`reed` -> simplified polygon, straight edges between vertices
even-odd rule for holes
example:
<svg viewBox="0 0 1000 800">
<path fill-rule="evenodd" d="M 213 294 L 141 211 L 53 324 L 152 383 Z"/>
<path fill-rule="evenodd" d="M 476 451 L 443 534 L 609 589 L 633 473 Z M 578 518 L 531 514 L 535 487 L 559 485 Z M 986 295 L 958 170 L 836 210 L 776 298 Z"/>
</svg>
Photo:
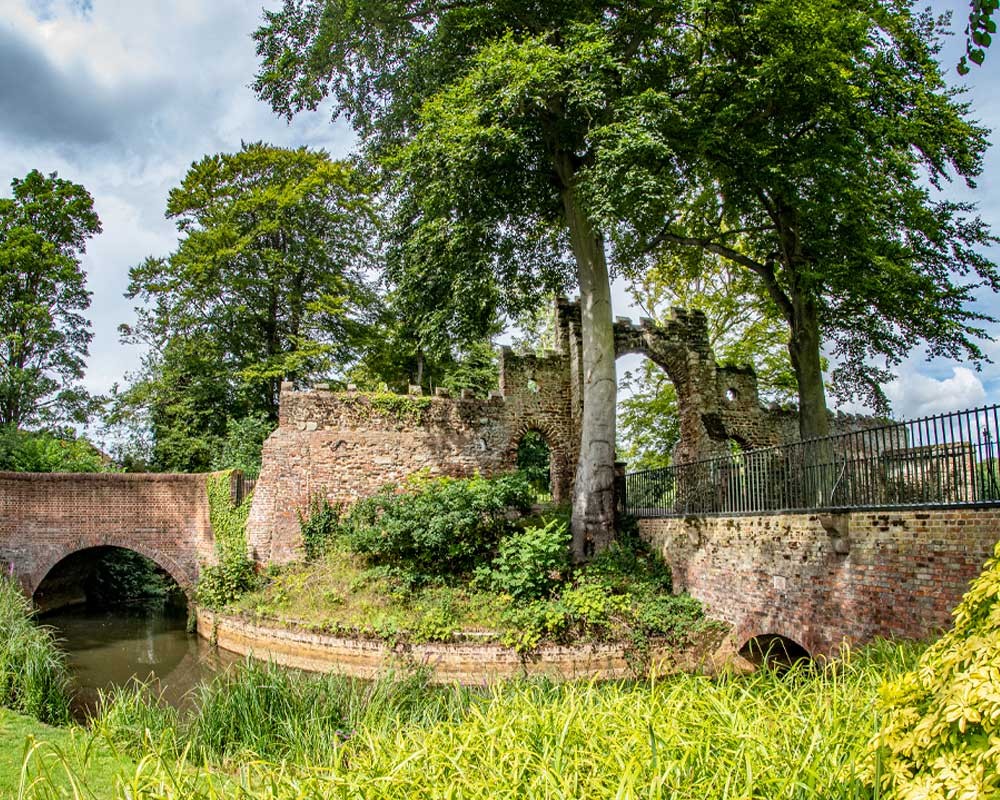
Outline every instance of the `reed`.
<svg viewBox="0 0 1000 800">
<path fill-rule="evenodd" d="M 65 724 L 70 718 L 68 685 L 69 681 L 64 655 L 58 647 L 51 629 L 34 623 L 31 601 L 24 596 L 18 584 L 9 576 L 0 576 L 0 705 L 29 715 L 49 724 Z"/>
</svg>

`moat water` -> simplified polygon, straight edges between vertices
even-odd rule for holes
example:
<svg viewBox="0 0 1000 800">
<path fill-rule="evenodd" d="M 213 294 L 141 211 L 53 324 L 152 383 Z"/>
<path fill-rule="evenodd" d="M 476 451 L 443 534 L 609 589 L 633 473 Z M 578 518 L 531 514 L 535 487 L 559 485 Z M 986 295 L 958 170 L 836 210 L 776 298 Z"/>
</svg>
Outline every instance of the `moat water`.
<svg viewBox="0 0 1000 800">
<path fill-rule="evenodd" d="M 67 652 L 73 683 L 75 717 L 83 719 L 96 708 L 100 691 L 127 685 L 134 680 L 150 681 L 154 690 L 169 704 L 183 708 L 191 702 L 191 692 L 194 686 L 242 657 L 218 649 L 197 635 L 187 631 L 187 609 L 165 603 L 152 603 L 109 609 L 80 605 L 48 613 L 39 621 L 54 628 L 63 648 Z"/>
</svg>

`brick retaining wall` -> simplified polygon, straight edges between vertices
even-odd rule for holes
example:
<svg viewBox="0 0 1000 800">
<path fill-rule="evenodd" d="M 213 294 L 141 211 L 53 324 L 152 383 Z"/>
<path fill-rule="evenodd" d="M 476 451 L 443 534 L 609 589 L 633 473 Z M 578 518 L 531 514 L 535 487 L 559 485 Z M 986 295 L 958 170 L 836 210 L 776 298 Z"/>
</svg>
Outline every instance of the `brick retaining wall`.
<svg viewBox="0 0 1000 800">
<path fill-rule="evenodd" d="M 857 512 L 835 516 L 812 514 L 786 514 L 655 519 L 640 519 L 640 532 L 665 558 L 673 570 L 675 591 L 686 591 L 707 605 L 709 615 L 733 624 L 732 646 L 739 648 L 754 636 L 777 633 L 802 645 L 812 654 L 835 654 L 844 640 L 860 644 L 877 637 L 926 638 L 951 625 L 951 612 L 1000 540 L 1000 509 L 957 509 Z"/>
<path fill-rule="evenodd" d="M 259 622 L 200 609 L 197 613 L 198 633 L 223 649 L 289 666 L 318 672 L 331 671 L 362 678 L 375 678 L 393 666 L 419 664 L 431 668 L 433 682 L 476 685 L 532 675 L 544 675 L 556 680 L 597 678 L 604 679 L 633 677 L 622 645 L 608 644 L 581 645 L 574 647 L 544 646 L 526 657 L 501 644 L 469 642 L 416 644 L 391 646 L 377 640 L 348 638 L 265 622 Z M 683 670 L 715 672 L 721 665 L 716 652 L 723 634 L 713 631 L 705 634 L 687 648 L 655 649 L 652 658 L 652 671 L 661 675 Z"/>
</svg>

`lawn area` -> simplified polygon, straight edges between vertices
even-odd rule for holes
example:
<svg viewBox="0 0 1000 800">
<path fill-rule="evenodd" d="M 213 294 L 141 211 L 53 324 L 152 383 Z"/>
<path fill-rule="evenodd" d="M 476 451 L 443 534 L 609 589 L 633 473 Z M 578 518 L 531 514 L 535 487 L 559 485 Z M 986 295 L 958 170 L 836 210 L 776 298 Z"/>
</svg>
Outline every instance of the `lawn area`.
<svg viewBox="0 0 1000 800">
<path fill-rule="evenodd" d="M 68 775 L 85 776 L 86 790 L 80 797 L 108 798 L 114 796 L 115 777 L 130 775 L 134 768 L 131 759 L 114 752 L 110 746 L 94 738 L 85 730 L 76 726 L 56 728 L 38 722 L 31 718 L 0 708 L 0 796 L 3 800 L 18 798 L 22 780 L 22 767 L 26 752 L 31 751 L 28 773 L 29 782 L 37 781 L 44 786 L 44 792 L 39 795 L 46 798 L 74 797 L 72 783 Z"/>
</svg>

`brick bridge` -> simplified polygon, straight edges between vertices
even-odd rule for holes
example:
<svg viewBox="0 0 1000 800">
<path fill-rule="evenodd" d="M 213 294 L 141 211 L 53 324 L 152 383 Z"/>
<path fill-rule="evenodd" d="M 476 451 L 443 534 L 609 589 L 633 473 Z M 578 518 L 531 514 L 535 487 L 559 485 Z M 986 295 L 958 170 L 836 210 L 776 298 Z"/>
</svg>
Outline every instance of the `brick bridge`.
<svg viewBox="0 0 1000 800">
<path fill-rule="evenodd" d="M 73 565 L 85 564 L 87 555 L 101 552 L 98 548 L 121 547 L 140 553 L 159 565 L 187 592 L 196 582 L 200 563 L 214 558 L 214 540 L 209 518 L 205 475 L 124 474 L 41 474 L 0 472 L 0 564 L 10 565 L 27 593 L 34 595 L 48 575 L 49 598 L 36 596 L 44 607 L 61 604 L 53 595 L 70 588 L 74 574 Z"/>
</svg>

